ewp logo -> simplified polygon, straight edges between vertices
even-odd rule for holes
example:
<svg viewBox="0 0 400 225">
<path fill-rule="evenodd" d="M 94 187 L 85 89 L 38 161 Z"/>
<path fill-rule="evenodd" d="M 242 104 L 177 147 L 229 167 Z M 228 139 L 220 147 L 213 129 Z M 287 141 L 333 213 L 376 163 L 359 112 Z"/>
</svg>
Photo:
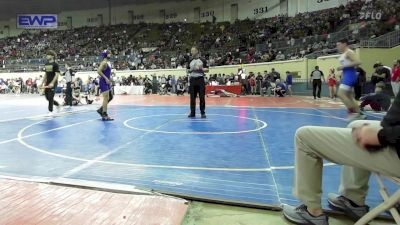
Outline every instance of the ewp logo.
<svg viewBox="0 0 400 225">
<path fill-rule="evenodd" d="M 34 14 L 24 14 L 22 15 L 18 15 L 17 18 L 17 28 L 28 29 L 34 29 L 47 28 L 45 29 L 53 28 L 57 28 L 58 23 L 57 22 L 57 15 L 53 14 L 40 14 L 42 15 Z"/>
</svg>

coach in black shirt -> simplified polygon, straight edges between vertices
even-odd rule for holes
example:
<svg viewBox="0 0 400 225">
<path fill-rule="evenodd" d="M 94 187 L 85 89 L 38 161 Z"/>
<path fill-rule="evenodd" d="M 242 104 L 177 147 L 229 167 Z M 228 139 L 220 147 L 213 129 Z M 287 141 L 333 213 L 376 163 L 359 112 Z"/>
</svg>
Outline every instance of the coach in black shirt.
<svg viewBox="0 0 400 225">
<path fill-rule="evenodd" d="M 384 66 L 380 63 L 377 63 L 373 66 L 375 70 L 371 77 L 371 81 L 373 84 L 375 89 L 376 84 L 380 82 L 382 82 L 386 83 L 390 81 L 391 73 L 391 69 L 388 67 Z"/>
<path fill-rule="evenodd" d="M 49 103 L 48 108 L 49 112 L 49 116 L 53 114 L 53 105 L 59 106 L 59 103 L 56 101 L 54 101 L 55 90 L 56 86 L 57 88 L 58 78 L 60 74 L 59 65 L 55 62 L 56 54 L 54 51 L 50 50 L 46 55 L 48 61 L 45 65 L 45 76 L 42 83 L 41 87 L 45 89 L 45 96 Z"/>
<path fill-rule="evenodd" d="M 356 100 L 359 100 L 361 97 L 363 92 L 363 88 L 366 82 L 366 73 L 364 69 L 363 69 L 359 66 L 356 67 L 357 78 L 357 82 L 354 87 L 355 97 Z"/>
<path fill-rule="evenodd" d="M 199 94 L 200 104 L 201 118 L 206 118 L 205 109 L 205 81 L 204 79 L 205 73 L 209 71 L 206 60 L 199 58 L 199 51 L 196 47 L 192 47 L 191 51 L 192 57 L 191 61 L 188 65 L 189 79 L 190 84 L 189 88 L 190 98 L 190 107 L 191 113 L 187 116 L 190 118 L 195 118 L 196 99 L 198 93 Z"/>
</svg>

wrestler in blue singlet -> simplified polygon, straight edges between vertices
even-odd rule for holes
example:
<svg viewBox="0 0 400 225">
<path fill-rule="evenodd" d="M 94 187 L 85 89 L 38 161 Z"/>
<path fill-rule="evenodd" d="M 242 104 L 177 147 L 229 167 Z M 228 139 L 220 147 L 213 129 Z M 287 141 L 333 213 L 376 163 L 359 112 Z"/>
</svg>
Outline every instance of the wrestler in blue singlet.
<svg viewBox="0 0 400 225">
<path fill-rule="evenodd" d="M 102 93 L 110 90 L 111 88 L 111 84 L 107 84 L 106 80 L 101 76 L 100 77 L 99 81 L 100 89 Z M 110 80 L 111 78 L 111 67 L 110 62 L 107 62 L 107 66 L 105 70 L 102 71 L 105 76 Z M 107 50 L 103 52 L 102 55 L 103 58 L 107 58 L 108 51 Z"/>
<path fill-rule="evenodd" d="M 353 88 L 356 84 L 357 80 L 357 74 L 356 69 L 354 66 L 348 67 L 347 64 L 348 66 L 351 62 L 347 57 L 347 51 L 353 51 L 349 49 L 341 55 L 339 59 L 340 64 L 344 67 L 343 70 L 342 88 L 349 90 Z"/>
</svg>

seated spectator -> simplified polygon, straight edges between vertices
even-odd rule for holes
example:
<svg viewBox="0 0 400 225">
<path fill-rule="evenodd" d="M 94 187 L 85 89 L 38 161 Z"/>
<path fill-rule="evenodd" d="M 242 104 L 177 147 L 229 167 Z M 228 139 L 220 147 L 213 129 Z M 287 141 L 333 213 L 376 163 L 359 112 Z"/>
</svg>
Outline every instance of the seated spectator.
<svg viewBox="0 0 400 225">
<path fill-rule="evenodd" d="M 272 87 L 270 80 L 268 78 L 264 77 L 263 82 L 262 80 L 261 96 L 264 96 L 266 93 L 269 97 L 270 95 L 271 97 Z"/>
<path fill-rule="evenodd" d="M 281 53 L 283 52 L 279 51 L 276 57 L 276 60 L 285 60 L 285 55 Z"/>
<path fill-rule="evenodd" d="M 177 86 L 177 90 L 176 92 L 177 96 L 181 95 L 183 96 L 185 91 L 184 84 L 182 80 L 178 80 Z"/>
<path fill-rule="evenodd" d="M 293 193 L 303 204 L 297 207 L 287 205 L 283 205 L 283 214 L 288 220 L 297 224 L 328 225 L 328 217 L 324 212 L 321 205 L 323 164 L 325 160 L 338 164 L 343 165 L 339 195 L 333 194 L 328 194 L 328 202 L 331 207 L 342 212 L 354 221 L 356 221 L 367 213 L 369 208 L 365 203 L 368 190 L 368 184 L 371 172 L 376 172 L 389 177 L 400 177 L 400 95 L 397 96 L 392 106 L 382 121 L 354 121 L 347 128 L 307 126 L 298 129 L 295 135 L 295 173 Z"/>
<path fill-rule="evenodd" d="M 144 93 L 145 95 L 153 93 L 152 92 L 152 84 L 150 80 L 149 79 L 145 79 L 144 84 Z"/>
<path fill-rule="evenodd" d="M 93 59 L 100 49 L 111 47 L 115 53 L 114 67 L 119 70 L 135 69 L 186 68 L 182 65 L 189 59 L 182 50 L 188 47 L 188 43 L 199 43 L 203 50 L 215 50 L 222 53 L 205 52 L 211 66 L 216 66 L 226 64 L 237 64 L 289 59 L 295 59 L 316 51 L 317 54 L 329 54 L 333 52 L 328 48 L 334 48 L 330 42 L 330 34 L 336 32 L 340 25 L 363 22 L 358 16 L 365 5 L 373 5 L 366 10 L 374 9 L 386 16 L 372 25 L 361 25 L 359 32 L 353 34 L 355 41 L 370 37 L 373 32 L 375 37 L 399 28 L 399 17 L 398 13 L 400 6 L 399 1 L 381 0 L 376 1 L 350 1 L 344 6 L 331 8 L 313 12 L 300 13 L 292 17 L 286 16 L 279 16 L 261 19 L 238 21 L 231 25 L 211 26 L 204 24 L 200 25 L 204 30 L 202 35 L 196 35 L 198 31 L 197 24 L 183 23 L 171 23 L 167 25 L 141 23 L 136 25 L 121 24 L 103 27 L 84 27 L 65 30 L 45 31 L 35 33 L 23 32 L 16 38 L 0 38 L 0 57 L 6 66 L 7 70 L 26 70 L 37 70 L 36 62 L 43 63 L 40 58 L 40 52 L 47 48 L 62 49 L 59 53 L 59 59 L 66 62 L 72 62 L 81 70 L 92 70 L 97 68 L 99 62 Z M 262 45 L 266 48 L 262 52 L 256 50 L 255 45 Z M 153 51 L 144 53 L 143 48 L 157 48 Z M 157 35 L 156 40 L 149 40 L 149 36 Z M 28 66 L 19 66 L 28 61 Z M 149 35 L 149 31 L 154 31 L 154 35 Z M 244 51 L 248 54 L 240 54 Z M 105 29 L 110 32 L 104 33 Z M 322 36 L 323 40 L 317 38 Z M 282 45 L 285 41 L 287 45 Z M 64 40 L 66 36 L 68 40 Z"/>
<path fill-rule="evenodd" d="M 365 96 L 360 98 L 361 102 L 360 107 L 362 111 L 366 106 L 370 106 L 373 110 L 378 112 L 383 111 L 388 111 L 389 108 L 391 103 L 390 96 L 382 92 L 385 86 L 386 85 L 382 82 L 381 82 L 376 85 L 375 89 L 375 93 L 369 94 Z"/>
</svg>

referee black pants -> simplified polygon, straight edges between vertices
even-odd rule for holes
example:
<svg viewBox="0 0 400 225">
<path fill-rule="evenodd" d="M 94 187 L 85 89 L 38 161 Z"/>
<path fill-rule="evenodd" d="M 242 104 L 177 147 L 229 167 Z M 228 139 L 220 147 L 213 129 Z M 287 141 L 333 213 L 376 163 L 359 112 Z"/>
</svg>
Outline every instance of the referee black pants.
<svg viewBox="0 0 400 225">
<path fill-rule="evenodd" d="M 313 95 L 315 100 L 316 97 L 321 98 L 321 83 L 322 85 L 321 79 L 314 79 L 313 82 Z M 318 92 L 317 90 L 318 88 Z"/>
<path fill-rule="evenodd" d="M 354 86 L 355 98 L 357 100 L 359 100 L 361 98 L 362 94 L 362 90 L 363 86 L 359 84 L 357 84 Z"/>
<path fill-rule="evenodd" d="M 204 77 L 195 77 L 197 78 L 191 77 L 190 80 L 189 92 L 190 94 L 190 103 L 191 115 L 195 115 L 196 103 L 196 99 L 198 94 L 199 95 L 200 103 L 200 110 L 201 114 L 205 114 L 205 84 Z"/>
<path fill-rule="evenodd" d="M 66 93 L 66 105 L 72 106 L 72 99 L 73 101 L 72 92 L 72 86 L 71 82 L 67 82 Z"/>
</svg>

